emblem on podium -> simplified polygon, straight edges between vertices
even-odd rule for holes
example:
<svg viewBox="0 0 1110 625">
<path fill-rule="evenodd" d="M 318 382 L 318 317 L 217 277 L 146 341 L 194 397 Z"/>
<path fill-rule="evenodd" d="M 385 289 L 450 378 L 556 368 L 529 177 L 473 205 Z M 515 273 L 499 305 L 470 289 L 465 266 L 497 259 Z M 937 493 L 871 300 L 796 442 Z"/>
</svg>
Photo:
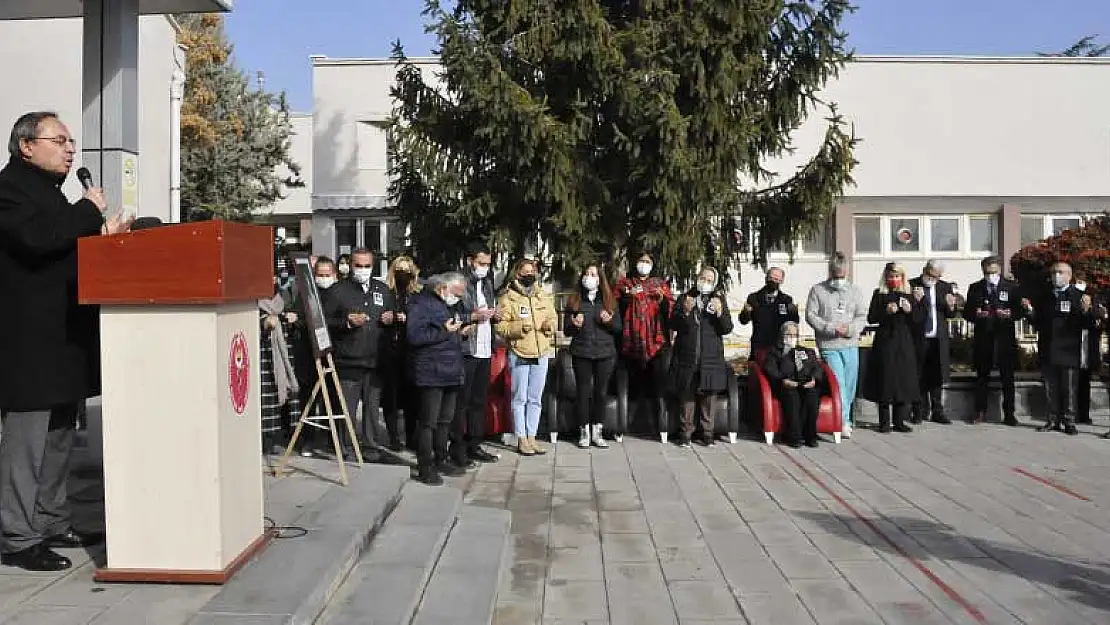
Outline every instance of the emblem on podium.
<svg viewBox="0 0 1110 625">
<path fill-rule="evenodd" d="M 229 352 L 228 373 L 228 384 L 232 406 L 237 414 L 242 415 L 246 409 L 249 391 L 250 375 L 250 361 L 248 344 L 245 334 L 239 331 L 232 338 Z"/>
</svg>

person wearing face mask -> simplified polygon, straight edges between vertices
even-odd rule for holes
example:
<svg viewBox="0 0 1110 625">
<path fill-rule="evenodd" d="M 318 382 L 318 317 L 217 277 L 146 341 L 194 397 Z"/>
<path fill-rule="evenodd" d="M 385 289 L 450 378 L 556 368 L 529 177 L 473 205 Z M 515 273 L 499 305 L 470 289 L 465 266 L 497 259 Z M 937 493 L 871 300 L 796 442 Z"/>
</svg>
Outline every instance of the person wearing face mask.
<svg viewBox="0 0 1110 625">
<path fill-rule="evenodd" d="M 296 314 L 295 321 L 289 333 L 294 369 L 299 389 L 299 401 L 301 406 L 307 405 L 318 375 L 315 367 L 316 357 L 313 346 L 312 331 L 307 322 L 308 318 L 307 307 L 297 291 L 294 291 L 293 309 Z M 310 258 L 314 279 L 321 304 L 322 310 L 327 310 L 327 301 L 331 288 L 336 282 L 336 273 L 335 262 L 326 255 L 314 259 Z M 306 427 L 302 429 L 298 442 L 302 456 L 312 457 L 325 442 L 317 436 L 317 428 Z M 318 396 L 310 408 L 310 414 L 321 415 L 326 413 L 322 398 Z M 338 410 L 340 404 L 337 398 L 336 389 L 331 389 L 330 378 L 326 380 L 331 394 L 332 405 Z M 336 328 L 328 325 L 329 336 L 336 332 Z"/>
<path fill-rule="evenodd" d="M 1048 407 L 1048 420 L 1037 431 L 1062 431 L 1070 435 L 1078 434 L 1074 421 L 1076 410 L 1079 371 L 1087 358 L 1082 346 L 1082 332 L 1094 327 L 1096 316 L 1091 297 L 1072 285 L 1072 267 L 1066 262 L 1057 262 L 1052 266 L 1050 274 L 1051 287 L 1040 294 L 1031 294 L 1034 299 L 1023 298 L 1021 302 L 1027 316 L 1038 333 L 1038 352 Z"/>
<path fill-rule="evenodd" d="M 828 279 L 812 287 L 807 297 L 806 310 L 806 322 L 813 328 L 819 352 L 839 383 L 842 407 L 842 437 L 851 439 L 852 429 L 851 413 L 859 381 L 859 337 L 867 325 L 868 303 L 860 289 L 847 280 L 849 260 L 842 252 L 837 251 L 829 258 Z"/>
<path fill-rule="evenodd" d="M 922 326 L 916 336 L 918 351 L 918 363 L 921 399 L 913 404 L 911 422 L 920 424 L 926 417 L 939 424 L 950 424 L 951 420 L 946 417 L 943 402 L 943 387 L 950 379 L 950 353 L 951 345 L 948 320 L 957 316 L 960 304 L 952 284 L 941 279 L 944 267 L 938 260 L 928 260 L 920 276 L 910 280 L 911 292 L 916 300 L 923 304 L 925 312 Z"/>
<path fill-rule="evenodd" d="M 723 336 L 732 332 L 733 326 L 725 296 L 720 287 L 719 274 L 715 268 L 705 266 L 698 274 L 695 287 L 678 298 L 671 319 L 671 327 L 676 333 L 674 352 L 669 373 L 674 390 L 682 405 L 682 424 L 678 445 L 688 447 L 694 432 L 694 410 L 701 414 L 698 441 L 702 445 L 713 445 L 714 437 L 711 400 L 713 396 L 726 390 L 732 370 L 724 356 Z"/>
<path fill-rule="evenodd" d="M 496 333 L 508 343 L 512 390 L 511 404 L 519 454 L 526 456 L 547 453 L 536 440 L 549 362 L 554 349 L 554 337 L 558 320 L 553 300 L 538 282 L 538 262 L 528 259 L 522 259 L 516 263 L 501 286 L 497 309 L 499 320 L 496 325 Z"/>
<path fill-rule="evenodd" d="M 799 344 L 799 328 L 796 322 L 786 322 L 781 328 L 781 335 L 775 350 L 768 352 L 763 364 L 763 370 L 772 386 L 772 390 L 780 403 L 783 432 L 788 445 L 797 448 L 804 444 L 810 447 L 819 447 L 817 424 L 819 405 L 818 385 L 823 381 L 824 373 L 816 352 Z"/>
<path fill-rule="evenodd" d="M 468 272 L 467 287 L 458 307 L 461 317 L 473 325 L 462 343 L 465 380 L 459 394 L 453 430 L 450 454 L 454 463 L 460 466 L 467 466 L 472 462 L 496 462 L 498 458 L 480 447 L 486 435 L 486 408 L 494 343 L 493 323 L 498 321 L 492 276 L 490 274 L 492 255 L 485 243 L 474 243 L 468 246 L 466 262 Z"/>
<path fill-rule="evenodd" d="M 909 418 L 911 405 L 920 399 L 920 383 L 916 364 L 918 350 L 916 343 L 917 332 L 926 315 L 923 303 L 913 296 L 903 268 L 892 262 L 885 266 L 880 287 L 874 291 L 868 313 L 868 322 L 879 325 L 875 333 L 861 395 L 879 406 L 879 431 L 883 433 L 894 431 L 907 433 L 913 430 L 906 422 Z"/>
<path fill-rule="evenodd" d="M 610 288 L 602 264 L 589 264 L 579 278 L 580 288 L 570 295 L 567 302 L 563 327 L 566 335 L 572 338 L 570 347 L 577 393 L 575 406 L 579 427 L 578 447 L 587 449 L 591 444 L 602 449 L 609 446 L 603 435 L 605 399 L 615 364 L 622 327 L 615 296 Z"/>
<path fill-rule="evenodd" d="M 739 324 L 745 325 L 752 322 L 752 329 L 750 353 L 755 354 L 758 360 L 759 355 L 773 348 L 780 341 L 780 329 L 785 322 L 799 323 L 799 313 L 792 297 L 780 290 L 785 278 L 785 271 L 777 266 L 767 270 L 765 278 L 765 286 L 749 295 L 738 317 Z"/>
<path fill-rule="evenodd" d="M 344 280 L 350 278 L 351 269 L 350 262 L 350 254 L 341 254 L 337 260 L 337 264 L 338 280 Z"/>
<path fill-rule="evenodd" d="M 463 321 L 455 308 L 465 292 L 467 280 L 461 273 L 450 272 L 433 276 L 424 290 L 412 297 L 408 310 L 406 336 L 409 347 L 409 373 L 418 393 L 420 407 L 417 452 L 419 480 L 430 485 L 442 484 L 442 475 L 453 477 L 465 475 L 465 468 L 451 463 L 448 446 L 451 426 L 457 414 L 456 405 L 465 376 L 463 361 L 462 332 L 470 326 Z"/>
<path fill-rule="evenodd" d="M 361 402 L 362 409 L 358 421 L 358 433 L 364 445 L 385 444 L 385 438 L 379 430 L 379 416 L 384 378 L 381 371 L 382 357 L 388 336 L 387 331 L 395 321 L 393 296 L 386 285 L 373 277 L 376 265 L 375 255 L 369 249 L 360 248 L 351 253 L 352 270 L 350 279 L 339 282 L 330 288 L 325 313 L 334 332 L 331 337 L 334 345 L 334 358 L 344 399 L 348 410 L 354 414 Z M 350 450 L 355 441 L 346 441 L 346 428 L 342 428 L 340 436 L 344 446 Z M 379 456 L 376 450 L 368 449 L 365 454 L 372 462 Z"/>
<path fill-rule="evenodd" d="M 1019 349 L 1016 336 L 1015 323 L 1025 317 L 1025 310 L 1021 305 L 1019 288 L 1017 283 L 1003 277 L 1001 273 L 1002 260 L 995 256 L 989 256 L 980 263 L 984 278 L 970 285 L 963 311 L 963 318 L 973 325 L 973 364 L 976 371 L 976 383 L 974 399 L 975 414 L 970 420 L 978 424 L 985 420 L 988 402 L 991 371 L 997 368 L 1001 387 L 1002 397 L 1003 423 L 1016 427 L 1014 373 Z"/>
<path fill-rule="evenodd" d="M 652 255 L 646 252 L 637 255 L 633 271 L 620 279 L 614 289 L 621 311 L 622 335 L 620 347 L 620 355 L 628 372 L 630 404 L 639 400 L 650 401 L 660 437 L 665 443 L 670 428 L 667 397 L 664 390 L 668 385 L 667 365 L 671 336 L 668 326 L 673 306 L 673 298 L 670 286 L 665 279 L 651 276 L 654 266 Z"/>
<path fill-rule="evenodd" d="M 394 258 L 387 273 L 386 284 L 392 297 L 393 307 L 392 323 L 386 329 L 386 348 L 383 357 L 383 406 L 389 440 L 388 445 L 392 451 L 398 452 L 407 447 L 415 452 L 418 444 L 419 407 L 416 399 L 417 393 L 406 373 L 408 369 L 408 345 L 406 335 L 407 312 L 411 299 L 422 290 L 419 268 L 410 256 L 401 255 Z"/>
<path fill-rule="evenodd" d="M 1090 410 L 1091 388 L 1091 380 L 1097 377 L 1101 367 L 1101 340 L 1104 327 L 1104 317 L 1105 307 L 1102 301 L 1096 307 L 1092 328 L 1082 330 L 1081 341 L 1083 356 L 1078 374 L 1075 424 L 1091 424 Z M 1074 288 L 1083 293 L 1087 293 L 1087 283 L 1085 271 L 1076 270 L 1075 275 Z"/>
</svg>

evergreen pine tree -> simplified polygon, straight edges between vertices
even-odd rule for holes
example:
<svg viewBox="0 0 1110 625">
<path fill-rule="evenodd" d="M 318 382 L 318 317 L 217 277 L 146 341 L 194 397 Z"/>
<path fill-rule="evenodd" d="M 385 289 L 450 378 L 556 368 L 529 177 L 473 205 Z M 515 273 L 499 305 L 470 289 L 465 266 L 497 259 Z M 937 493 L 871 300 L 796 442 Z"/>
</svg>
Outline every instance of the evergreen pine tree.
<svg viewBox="0 0 1110 625">
<path fill-rule="evenodd" d="M 280 199 L 285 188 L 304 186 L 299 177 L 300 167 L 289 158 L 292 129 L 284 93 L 276 95 L 251 86 L 246 76 L 233 64 L 232 49 L 224 33 L 222 16 L 214 14 L 180 16 L 182 42 L 186 47 L 187 67 L 181 125 L 181 198 L 183 219 L 213 218 L 248 221 Z"/>
<path fill-rule="evenodd" d="M 435 0 L 426 0 L 425 15 L 438 39 L 441 69 L 432 81 L 407 61 L 399 43 L 393 53 L 398 62 L 393 131 L 393 198 L 412 227 L 413 242 L 421 253 L 452 257 L 467 238 L 484 235 L 497 249 L 520 253 L 537 239 L 568 264 L 645 248 L 656 253 L 658 266 L 674 276 L 689 277 L 701 261 L 731 267 L 745 260 L 763 264 L 768 250 L 812 233 L 829 218 L 852 174 L 854 140 L 831 105 L 821 102 L 818 92 L 850 58 L 839 22 L 852 8 L 846 0 L 803 0 L 767 2 L 664 0 L 575 0 L 571 2 L 458 0 L 449 12 Z M 764 168 L 769 159 L 791 152 L 790 133 L 821 106 L 827 107 L 828 128 L 820 148 L 798 171 L 779 179 Z M 751 257 L 736 232 L 757 232 Z"/>
<path fill-rule="evenodd" d="M 1110 44 L 1102 44 L 1098 43 L 1099 34 L 1091 34 L 1082 38 L 1064 50 L 1056 53 L 1050 53 L 1038 52 L 1036 55 L 1044 57 L 1086 57 L 1090 58 L 1110 56 Z"/>
</svg>

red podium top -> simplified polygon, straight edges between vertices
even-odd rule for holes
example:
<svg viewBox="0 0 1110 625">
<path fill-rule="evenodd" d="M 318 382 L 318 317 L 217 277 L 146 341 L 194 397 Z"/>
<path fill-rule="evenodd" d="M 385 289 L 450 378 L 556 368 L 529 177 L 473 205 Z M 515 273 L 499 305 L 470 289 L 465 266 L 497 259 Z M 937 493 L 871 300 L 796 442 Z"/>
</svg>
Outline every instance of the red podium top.
<svg viewBox="0 0 1110 625">
<path fill-rule="evenodd" d="M 136 305 L 205 305 L 254 300 L 273 296 L 273 235 L 270 227 L 214 220 L 172 225 L 116 235 L 83 238 L 78 241 L 79 301 L 83 304 Z"/>
</svg>

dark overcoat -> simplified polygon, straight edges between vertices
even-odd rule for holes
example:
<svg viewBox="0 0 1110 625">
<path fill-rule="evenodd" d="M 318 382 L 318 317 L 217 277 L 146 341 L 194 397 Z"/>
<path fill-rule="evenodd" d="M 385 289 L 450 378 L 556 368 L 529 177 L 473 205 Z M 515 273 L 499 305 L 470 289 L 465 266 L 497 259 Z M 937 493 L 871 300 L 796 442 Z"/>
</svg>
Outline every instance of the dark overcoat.
<svg viewBox="0 0 1110 625">
<path fill-rule="evenodd" d="M 690 390 L 706 393 L 719 393 L 727 389 L 728 377 L 734 373 L 724 355 L 723 336 L 732 332 L 733 325 L 724 293 L 718 291 L 708 296 L 700 295 L 695 289 L 679 297 L 672 309 L 670 324 L 676 334 L 670 372 L 674 392 L 682 396 Z M 718 298 L 723 309 L 719 314 L 705 310 L 712 297 Z M 694 306 L 690 312 L 685 311 L 685 301 L 690 298 L 701 299 L 701 305 Z"/>
<path fill-rule="evenodd" d="M 91 201 L 83 199 L 72 205 L 61 191 L 61 179 L 15 157 L 0 173 L 0 293 L 4 293 L 0 310 L 0 409 L 7 411 L 42 410 L 100 395 L 100 360 L 98 307 L 78 305 L 77 239 L 99 234 L 104 222 L 100 211 Z"/>
<path fill-rule="evenodd" d="M 878 324 L 871 349 L 861 395 L 865 399 L 879 404 L 910 403 L 920 400 L 919 371 L 916 365 L 918 349 L 915 335 L 918 331 L 924 314 L 924 308 L 921 302 L 915 302 L 912 293 L 884 293 L 877 288 L 873 294 L 869 309 L 868 320 L 870 324 Z M 887 311 L 887 303 L 897 303 L 902 297 L 911 303 L 911 312 L 904 312 L 900 307 L 893 314 Z"/>
<path fill-rule="evenodd" d="M 937 329 L 936 336 L 938 351 L 938 363 L 934 363 L 937 368 L 930 370 L 926 357 L 927 352 L 925 335 L 929 328 L 928 295 L 920 301 L 923 307 L 919 331 L 915 336 L 918 353 L 918 365 L 921 377 L 926 381 L 924 388 L 935 388 L 947 383 L 950 379 L 951 359 L 951 341 L 948 320 L 957 316 L 959 312 L 959 301 L 955 308 L 949 308 L 946 300 L 948 295 L 955 295 L 951 283 L 939 279 L 934 286 L 934 296 L 932 304 L 936 315 Z M 924 282 L 920 276 L 910 280 L 911 288 L 925 288 Z"/>
</svg>

